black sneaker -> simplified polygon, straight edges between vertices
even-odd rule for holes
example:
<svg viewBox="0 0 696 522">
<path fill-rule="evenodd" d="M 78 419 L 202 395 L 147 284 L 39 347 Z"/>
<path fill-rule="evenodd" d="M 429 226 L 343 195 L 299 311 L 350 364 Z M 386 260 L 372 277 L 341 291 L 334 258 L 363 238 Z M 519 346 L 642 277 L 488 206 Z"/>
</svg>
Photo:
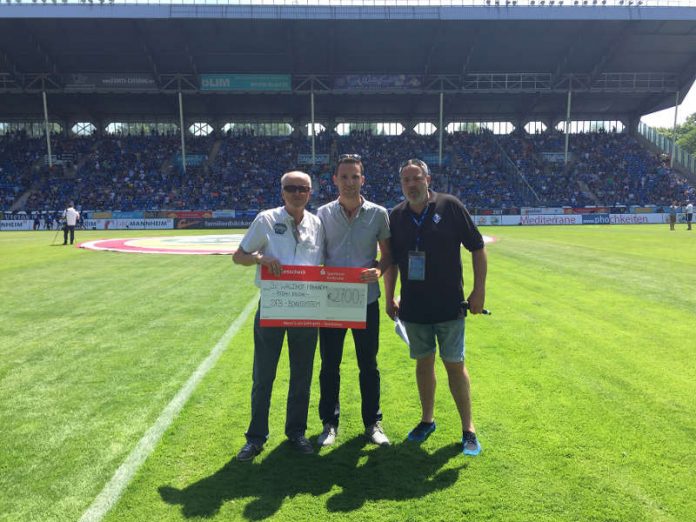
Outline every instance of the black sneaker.
<svg viewBox="0 0 696 522">
<path fill-rule="evenodd" d="M 299 453 L 304 454 L 313 454 L 314 450 L 309 440 L 305 436 L 301 435 L 294 438 L 289 439 L 291 443 Z"/>
<path fill-rule="evenodd" d="M 241 449 L 238 453 L 236 457 L 238 461 L 244 462 L 253 460 L 262 450 L 263 448 L 262 446 L 258 446 L 248 441 Z"/>
<path fill-rule="evenodd" d="M 408 434 L 408 440 L 414 442 L 422 442 L 426 440 L 436 429 L 436 425 L 434 421 L 430 423 L 421 422 L 412 430 Z"/>
</svg>

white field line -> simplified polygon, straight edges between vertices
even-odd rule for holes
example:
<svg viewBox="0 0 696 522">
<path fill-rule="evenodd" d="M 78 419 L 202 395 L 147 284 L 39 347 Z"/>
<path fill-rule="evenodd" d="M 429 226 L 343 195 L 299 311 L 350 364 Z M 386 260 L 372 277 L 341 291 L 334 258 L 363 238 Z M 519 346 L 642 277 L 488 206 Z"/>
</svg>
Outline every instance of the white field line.
<svg viewBox="0 0 696 522">
<path fill-rule="evenodd" d="M 179 413 L 200 381 L 216 363 L 233 338 L 255 309 L 258 299 L 258 294 L 250 300 L 241 313 L 233 322 L 211 350 L 210 354 L 202 362 L 161 413 L 155 422 L 146 432 L 132 451 L 119 467 L 100 493 L 80 518 L 80 522 L 92 522 L 101 521 L 110 509 L 114 506 L 137 471 L 153 450 L 163 434 L 168 428 Z"/>
</svg>

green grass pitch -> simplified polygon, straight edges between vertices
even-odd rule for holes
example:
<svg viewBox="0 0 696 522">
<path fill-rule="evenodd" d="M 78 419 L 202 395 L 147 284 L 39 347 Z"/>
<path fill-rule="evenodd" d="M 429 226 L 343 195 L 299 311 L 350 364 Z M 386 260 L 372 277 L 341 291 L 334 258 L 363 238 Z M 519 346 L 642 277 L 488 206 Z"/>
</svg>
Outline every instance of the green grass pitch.
<svg viewBox="0 0 696 522">
<path fill-rule="evenodd" d="M 337 446 L 313 456 L 299 456 L 284 442 L 283 428 L 288 376 L 287 354 L 281 358 L 271 411 L 271 437 L 263 453 L 251 464 L 233 461 L 248 422 L 253 346 L 250 318 L 200 385 L 105 519 L 111 521 L 212 520 L 373 520 L 398 521 L 482 520 L 675 521 L 696 520 L 696 232 L 659 226 L 505 227 L 483 229 L 500 240 L 489 246 L 487 305 L 494 315 L 467 321 L 467 363 L 472 377 L 474 418 L 483 448 L 481 456 L 469 459 L 459 454 L 460 427 L 442 366 L 438 364 L 437 431 L 421 446 L 404 443 L 405 434 L 420 420 L 413 363 L 383 313 L 380 354 L 384 427 L 394 444 L 390 449 L 365 445 L 362 436 L 357 368 L 349 335 L 342 370 L 342 423 Z M 0 521 L 78 520 L 150 426 L 256 293 L 252 269 L 234 266 L 229 256 L 141 255 L 86 251 L 50 245 L 54 232 L 7 232 L 0 234 Z M 198 234 L 207 232 L 78 232 L 79 241 L 107 237 Z M 307 435 L 314 437 L 322 430 L 317 414 L 319 358 L 317 354 Z M 470 280 L 470 262 L 465 252 L 466 286 Z"/>
</svg>

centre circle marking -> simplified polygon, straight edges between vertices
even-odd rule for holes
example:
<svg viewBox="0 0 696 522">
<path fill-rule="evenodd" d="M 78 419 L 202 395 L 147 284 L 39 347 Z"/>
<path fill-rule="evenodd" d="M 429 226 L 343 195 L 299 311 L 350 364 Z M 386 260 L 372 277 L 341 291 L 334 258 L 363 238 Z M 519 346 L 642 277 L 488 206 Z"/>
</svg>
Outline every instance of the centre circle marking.
<svg viewBox="0 0 696 522">
<path fill-rule="evenodd" d="M 167 254 L 202 255 L 231 255 L 236 251 L 243 236 L 242 234 L 227 234 L 225 235 L 181 236 L 171 236 L 115 239 L 109 239 L 90 241 L 78 244 L 79 248 L 98 251 L 110 251 L 128 253 Z M 495 238 L 488 236 L 483 236 L 484 242 L 489 243 L 495 242 Z"/>
<path fill-rule="evenodd" d="M 206 255 L 231 255 L 236 251 L 243 236 L 242 234 L 226 234 L 224 235 L 185 236 L 172 236 L 112 239 L 97 240 L 80 243 L 77 247 L 91 250 L 130 253 L 163 254 Z"/>
</svg>

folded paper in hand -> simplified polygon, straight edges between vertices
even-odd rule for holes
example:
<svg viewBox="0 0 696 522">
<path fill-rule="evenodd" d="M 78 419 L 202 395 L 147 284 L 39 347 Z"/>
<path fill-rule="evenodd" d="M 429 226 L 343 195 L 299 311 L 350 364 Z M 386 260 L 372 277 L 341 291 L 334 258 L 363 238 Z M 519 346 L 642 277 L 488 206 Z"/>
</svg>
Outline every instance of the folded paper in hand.
<svg viewBox="0 0 696 522">
<path fill-rule="evenodd" d="M 397 316 L 395 322 L 395 331 L 398 336 L 408 345 L 406 346 L 410 346 L 410 345 L 407 333 L 404 325 Z"/>
</svg>

